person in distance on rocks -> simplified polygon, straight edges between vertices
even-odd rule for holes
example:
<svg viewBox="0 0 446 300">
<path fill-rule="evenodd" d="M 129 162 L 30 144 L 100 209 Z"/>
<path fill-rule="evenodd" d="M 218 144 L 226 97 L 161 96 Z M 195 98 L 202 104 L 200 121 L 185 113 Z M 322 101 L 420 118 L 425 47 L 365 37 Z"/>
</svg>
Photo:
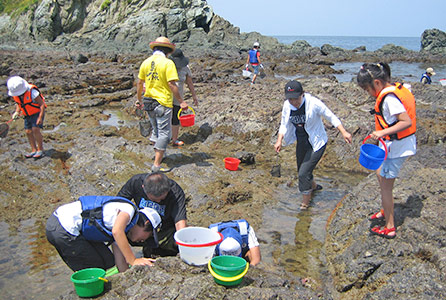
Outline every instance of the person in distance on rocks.
<svg viewBox="0 0 446 300">
<path fill-rule="evenodd" d="M 254 72 L 254 74 L 251 83 L 252 85 L 255 84 L 256 79 L 258 74 L 259 74 L 259 67 L 263 68 L 263 65 L 261 64 L 260 55 L 260 45 L 258 42 L 254 42 L 252 50 L 249 50 L 245 68 L 248 70 L 249 66 L 250 63 L 252 67 Z"/>
<path fill-rule="evenodd" d="M 425 73 L 423 73 L 421 78 L 420 81 L 421 83 L 426 84 L 432 84 L 432 79 L 430 78 L 436 74 L 433 69 L 434 68 L 428 67 L 430 68 L 427 68 Z"/>
</svg>

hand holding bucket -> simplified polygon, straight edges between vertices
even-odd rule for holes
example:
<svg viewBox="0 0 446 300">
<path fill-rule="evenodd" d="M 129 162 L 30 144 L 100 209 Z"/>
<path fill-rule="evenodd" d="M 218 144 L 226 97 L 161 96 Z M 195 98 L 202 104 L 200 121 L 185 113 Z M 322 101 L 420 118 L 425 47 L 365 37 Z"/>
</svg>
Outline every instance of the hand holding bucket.
<svg viewBox="0 0 446 300">
<path fill-rule="evenodd" d="M 372 144 L 365 144 L 365 141 L 371 137 L 369 134 L 363 141 L 363 143 L 360 149 L 360 153 L 359 160 L 360 164 L 366 168 L 371 170 L 375 170 L 379 168 L 383 162 L 387 158 L 388 150 L 385 143 L 380 137 L 379 140 L 382 144 L 384 146 L 384 150 L 377 146 Z"/>
<path fill-rule="evenodd" d="M 185 115 L 181 116 L 180 115 L 183 109 L 181 107 L 180 110 L 178 112 L 178 118 L 182 127 L 186 127 L 193 126 L 195 122 L 195 112 L 192 107 L 189 106 L 188 109 L 192 110 L 192 114 Z"/>
</svg>

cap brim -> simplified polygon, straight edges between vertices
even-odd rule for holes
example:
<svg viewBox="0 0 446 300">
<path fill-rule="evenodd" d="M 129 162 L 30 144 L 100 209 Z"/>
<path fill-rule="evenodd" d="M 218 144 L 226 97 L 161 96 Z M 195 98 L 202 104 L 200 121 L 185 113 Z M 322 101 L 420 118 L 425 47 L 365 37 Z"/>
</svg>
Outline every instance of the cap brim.
<svg viewBox="0 0 446 300">
<path fill-rule="evenodd" d="M 299 92 L 288 92 L 290 93 L 285 93 L 285 96 L 287 99 L 294 98 L 292 99 L 297 98 L 298 98 L 303 94 Z"/>
</svg>

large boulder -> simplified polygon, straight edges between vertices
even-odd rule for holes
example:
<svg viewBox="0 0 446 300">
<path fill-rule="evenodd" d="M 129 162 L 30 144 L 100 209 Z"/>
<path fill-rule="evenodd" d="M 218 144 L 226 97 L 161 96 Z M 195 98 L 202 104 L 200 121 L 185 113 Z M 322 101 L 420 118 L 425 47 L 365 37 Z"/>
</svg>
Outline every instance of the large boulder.
<svg viewBox="0 0 446 300">
<path fill-rule="evenodd" d="M 433 54 L 442 54 L 446 55 L 446 33 L 438 29 L 428 29 L 423 32 L 421 39 L 421 51 L 424 52 L 429 52 Z"/>
</svg>

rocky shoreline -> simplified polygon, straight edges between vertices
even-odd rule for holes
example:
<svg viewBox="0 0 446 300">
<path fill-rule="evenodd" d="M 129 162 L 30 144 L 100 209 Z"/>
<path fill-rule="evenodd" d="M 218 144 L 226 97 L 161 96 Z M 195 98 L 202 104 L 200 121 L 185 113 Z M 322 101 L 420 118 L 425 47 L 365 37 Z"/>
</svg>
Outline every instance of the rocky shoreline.
<svg viewBox="0 0 446 300">
<path fill-rule="evenodd" d="M 281 156 L 282 178 L 271 177 L 270 170 L 278 162 L 273 147 L 279 123 L 286 76 L 303 75 L 302 82 L 307 91 L 320 98 L 333 110 L 353 136 L 353 146 L 345 145 L 335 129 L 327 127 L 330 142 L 317 170 L 333 174 L 333 184 L 346 192 L 327 220 L 325 241 L 321 247 L 321 259 L 325 270 L 319 279 L 299 278 L 278 264 L 262 263 L 249 271 L 241 286 L 230 290 L 214 284 L 206 268 L 193 268 L 181 262 L 179 258 L 160 258 L 154 268 L 133 268 L 128 272 L 113 276 L 101 299 L 140 299 L 152 294 L 154 298 L 179 299 L 291 299 L 439 299 L 446 298 L 446 245 L 443 201 L 446 188 L 446 151 L 446 90 L 443 86 L 411 83 L 417 103 L 418 153 L 408 161 L 395 188 L 397 238 L 391 241 L 369 235 L 368 215 L 378 209 L 380 201 L 376 178 L 359 165 L 357 159 L 362 141 L 374 125 L 368 112 L 374 102 L 353 82 L 337 82 L 332 64 L 341 61 L 394 61 L 446 63 L 444 33 L 427 30 L 422 37 L 423 50 L 415 52 L 391 44 L 371 53 L 361 48 L 350 51 L 326 45 L 318 49 L 301 40 L 287 46 L 255 33 L 244 34 L 225 20 L 213 14 L 205 1 L 147 1 L 116 1 L 107 9 L 102 9 L 101 1 L 92 1 L 87 8 L 78 1 L 57 2 L 46 0 L 16 19 L 5 16 L 0 17 L 0 119 L 7 122 L 13 109 L 5 84 L 10 75 L 20 75 L 41 88 L 48 105 L 44 131 L 45 158 L 35 161 L 26 160 L 23 155 L 28 147 L 21 120 L 12 122 L 8 136 L 0 141 L 1 190 L 0 195 L 0 220 L 8 225 L 11 236 L 20 232 L 20 222 L 34 219 L 36 246 L 31 255 L 34 271 L 46 268 L 57 254 L 46 242 L 43 228 L 47 217 L 56 207 L 86 194 L 115 194 L 131 175 L 148 171 L 155 155 L 152 147 L 138 132 L 138 118 L 133 107 L 136 91 L 135 83 L 139 65 L 149 54 L 146 43 L 161 32 L 169 34 L 189 57 L 196 90 L 200 100 L 195 126 L 180 129 L 180 138 L 186 142 L 183 148 L 169 148 L 164 163 L 174 169 L 167 175 L 179 183 L 186 192 L 189 225 L 205 226 L 221 220 L 247 218 L 255 229 L 269 226 L 264 223 L 264 210 L 280 204 L 279 194 L 283 186 L 295 187 L 294 146 L 287 147 Z M 261 41 L 267 76 L 253 86 L 240 75 L 249 45 L 256 40 Z M 243 164 L 239 172 L 224 171 L 222 159 L 227 156 L 241 156 L 247 154 L 255 156 L 255 164 Z M 132 34 L 130 23 L 158 21 L 150 31 Z M 260 230 L 261 246 L 281 238 L 276 231 Z M 102 125 L 109 117 L 103 111 L 113 111 L 121 120 L 112 126 Z M 58 299 L 77 299 L 71 285 Z M 306 244 L 305 237 L 296 232 L 295 243 Z M 342 173 L 359 178 L 354 183 Z M 176 32 L 166 32 L 167 28 L 176 28 Z M 165 8 L 155 10 L 154 4 Z M 31 48 L 27 39 L 35 42 Z"/>
<path fill-rule="evenodd" d="M 279 298 L 371 299 L 402 297 L 406 299 L 436 299 L 445 297 L 443 285 L 446 260 L 442 201 L 445 189 L 445 162 L 446 90 L 440 86 L 429 86 L 413 83 L 412 88 L 417 100 L 418 128 L 418 154 L 409 161 L 396 186 L 396 209 L 398 236 L 393 242 L 369 236 L 367 216 L 380 206 L 376 180 L 356 162 L 362 140 L 368 133 L 373 124 L 368 112 L 373 102 L 354 82 L 340 83 L 326 74 L 318 78 L 301 79 L 307 91 L 321 98 L 342 120 L 346 128 L 354 134 L 353 147 L 346 146 L 333 128 L 328 128 L 329 145 L 318 169 L 361 175 L 364 179 L 356 187 L 336 176 L 336 184 L 350 190 L 327 221 L 327 235 L 323 250 L 327 268 L 326 284 L 302 285 L 302 281 L 284 270 L 267 264 L 251 269 L 241 287 L 228 295 L 230 300 L 240 293 L 261 299 L 275 296 Z M 138 67 L 145 55 L 106 55 L 95 53 L 87 54 L 88 62 L 80 63 L 77 56 L 58 51 L 44 52 L 26 52 L 2 51 L 2 81 L 12 74 L 23 75 L 41 88 L 47 99 L 48 111 L 45 121 L 44 138 L 46 157 L 37 161 L 24 160 L 23 155 L 28 146 L 21 122 L 14 122 L 7 137 L 1 141 L 0 162 L 2 173 L 1 220 L 9 224 L 11 233 L 17 230 L 17 220 L 35 219 L 39 229 L 54 208 L 84 194 L 115 194 L 130 175 L 149 170 L 154 153 L 147 140 L 139 135 L 135 113 L 132 105 L 136 89 L 134 84 Z M 282 178 L 271 177 L 269 173 L 276 160 L 272 147 L 279 122 L 285 80 L 275 76 L 268 76 L 252 87 L 239 73 L 241 61 L 223 57 L 191 57 L 190 67 L 193 71 L 196 89 L 200 99 L 195 126 L 182 129 L 180 135 L 186 144 L 182 149 L 169 149 L 164 163 L 175 169 L 168 175 L 183 185 L 188 198 L 188 218 L 191 225 L 206 226 L 210 222 L 231 218 L 247 218 L 255 228 L 261 227 L 263 210 L 278 199 L 274 196 L 283 184 L 295 184 L 295 165 L 292 146 L 282 154 Z M 177 299 L 201 299 L 188 289 L 201 290 L 203 299 L 220 299 L 225 289 L 202 278 L 211 276 L 204 269 L 192 271 L 177 258 L 161 259 L 158 267 L 147 269 L 136 269 L 112 279 L 112 288 L 102 299 L 123 299 L 145 294 L 159 295 L 158 277 L 163 278 L 164 291 L 179 291 Z M 222 160 L 225 156 L 251 153 L 255 155 L 255 165 L 243 165 L 240 172 L 224 172 Z M 120 111 L 120 118 L 129 125 L 115 127 L 100 125 L 108 117 L 103 110 Z M 1 118 L 6 121 L 12 108 L 11 103 L 6 104 L 6 86 L 1 84 L 2 105 Z M 46 261 L 56 254 L 45 243 L 43 231 L 40 235 L 44 255 L 37 260 Z M 70 291 L 63 299 L 77 298 L 71 287 L 66 287 Z"/>
</svg>

